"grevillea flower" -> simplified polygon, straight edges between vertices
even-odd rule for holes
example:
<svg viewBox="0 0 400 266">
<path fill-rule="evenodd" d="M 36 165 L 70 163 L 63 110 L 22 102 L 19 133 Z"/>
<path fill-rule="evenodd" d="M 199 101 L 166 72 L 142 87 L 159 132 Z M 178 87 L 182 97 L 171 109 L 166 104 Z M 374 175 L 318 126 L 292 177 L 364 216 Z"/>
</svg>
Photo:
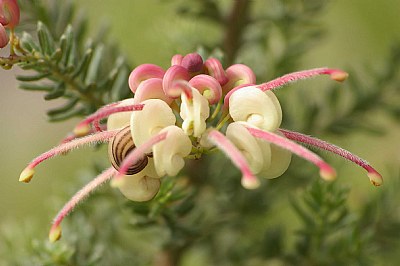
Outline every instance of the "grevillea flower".
<svg viewBox="0 0 400 266">
<path fill-rule="evenodd" d="M 372 184 L 378 186 L 382 184 L 382 177 L 372 166 L 352 153 L 327 142 L 299 133 L 280 128 L 282 120 L 282 112 L 280 104 L 273 90 L 292 82 L 321 75 L 329 75 L 334 81 L 344 81 L 348 76 L 346 72 L 337 69 L 319 68 L 292 73 L 268 82 L 257 85 L 254 73 L 248 66 L 237 64 L 224 69 L 218 59 L 210 58 L 204 61 L 197 53 L 173 56 L 170 69 L 165 70 L 158 66 L 151 64 L 140 65 L 132 71 L 128 83 L 135 97 L 104 106 L 78 124 L 74 130 L 74 135 L 67 138 L 58 146 L 34 159 L 21 174 L 20 181 L 28 182 L 32 179 L 36 166 L 45 160 L 85 145 L 102 142 L 109 142 L 109 158 L 111 166 L 79 191 L 62 209 L 56 217 L 50 232 L 50 239 L 54 241 L 60 238 L 62 221 L 80 201 L 102 184 L 112 179 L 111 184 L 120 190 L 125 197 L 134 201 L 149 201 L 158 193 L 163 177 L 178 175 L 185 163 L 185 159 L 198 158 L 204 153 L 220 150 L 225 153 L 240 170 L 242 174 L 241 183 L 245 188 L 254 189 L 261 185 L 257 177 L 274 178 L 282 175 L 288 169 L 293 153 L 319 167 L 321 177 L 329 181 L 336 177 L 336 171 L 319 156 L 300 144 L 304 144 L 329 151 L 357 164 L 365 169 Z M 103 119 L 107 119 L 107 125 L 99 123 Z"/>
</svg>

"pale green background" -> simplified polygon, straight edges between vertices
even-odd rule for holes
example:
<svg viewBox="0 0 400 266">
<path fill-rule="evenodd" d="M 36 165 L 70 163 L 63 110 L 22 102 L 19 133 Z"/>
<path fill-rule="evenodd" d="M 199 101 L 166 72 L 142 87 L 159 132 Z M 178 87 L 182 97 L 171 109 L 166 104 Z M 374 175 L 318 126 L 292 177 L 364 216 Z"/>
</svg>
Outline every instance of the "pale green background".
<svg viewBox="0 0 400 266">
<path fill-rule="evenodd" d="M 1 149 L 0 156 L 1 163 L 0 174 L 0 223 L 24 221 L 28 224 L 33 222 L 43 222 L 43 233 L 46 234 L 49 222 L 64 202 L 53 202 L 56 194 L 67 200 L 75 190 L 64 190 L 65 185 L 76 179 L 79 172 L 92 163 L 94 154 L 90 149 L 80 150 L 47 162 L 37 168 L 36 175 L 30 185 L 18 183 L 19 173 L 33 157 L 57 144 L 78 120 L 49 124 L 46 119 L 45 111 L 59 103 L 53 102 L 44 102 L 42 94 L 22 91 L 18 89 L 13 77 L 18 70 L 0 72 L 0 145 Z M 387 55 L 390 47 L 394 40 L 400 41 L 400 21 L 399 16 L 400 0 L 342 0 L 333 1 L 321 19 L 327 30 L 327 38 L 307 55 L 303 68 L 326 66 L 336 67 L 345 69 L 351 66 L 357 67 L 367 63 L 374 65 L 379 69 L 379 65 Z M 108 21 L 111 27 L 111 36 L 121 47 L 128 57 L 138 64 L 148 62 L 166 66 L 173 50 L 183 53 L 188 52 L 185 40 L 181 40 L 181 45 L 175 41 L 168 30 L 171 25 L 178 25 L 188 31 L 193 28 L 198 29 L 193 37 L 197 39 L 217 37 L 217 31 L 213 30 L 211 34 L 205 35 L 206 31 L 195 22 L 180 19 L 175 16 L 172 7 L 177 4 L 173 1 L 150 0 L 146 1 L 116 1 L 85 0 L 78 3 L 87 12 L 92 22 L 91 29 L 95 29 L 101 22 Z M 346 139 L 333 139 L 336 143 L 345 147 L 366 158 L 372 163 L 385 175 L 385 185 L 390 185 L 392 179 L 388 176 L 387 161 L 400 163 L 400 126 L 392 121 L 381 122 L 389 127 L 386 136 L 353 135 Z M 354 185 L 351 194 L 353 200 L 361 200 L 369 195 L 376 193 L 377 189 L 369 185 L 363 171 L 346 163 L 338 163 L 334 160 L 340 176 L 350 172 L 356 180 L 341 180 Z M 105 151 L 95 153 L 98 158 L 105 158 Z M 333 161 L 332 157 L 326 156 L 328 161 Z M 75 191 L 80 188 L 76 183 Z"/>
</svg>

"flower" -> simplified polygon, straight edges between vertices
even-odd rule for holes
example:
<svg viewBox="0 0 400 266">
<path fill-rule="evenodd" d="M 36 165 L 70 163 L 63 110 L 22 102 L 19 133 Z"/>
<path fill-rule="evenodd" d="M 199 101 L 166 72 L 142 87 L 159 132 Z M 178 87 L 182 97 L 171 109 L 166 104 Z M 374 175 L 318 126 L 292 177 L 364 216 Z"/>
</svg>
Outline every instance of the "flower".
<svg viewBox="0 0 400 266">
<path fill-rule="evenodd" d="M 81 189 L 62 209 L 54 220 L 49 237 L 53 242 L 61 237 L 61 222 L 81 200 L 102 184 L 112 179 L 111 184 L 120 190 L 125 197 L 134 201 L 147 201 L 155 197 L 165 176 L 176 176 L 184 166 L 185 159 L 198 158 L 204 153 L 209 153 L 218 149 L 222 150 L 242 172 L 241 184 L 246 188 L 255 190 L 260 184 L 258 177 L 275 178 L 282 175 L 288 169 L 291 159 L 292 153 L 304 158 L 318 167 L 322 178 L 330 181 L 336 177 L 336 171 L 320 157 L 300 144 L 304 144 L 329 151 L 357 164 L 365 169 L 372 184 L 378 186 L 382 184 L 382 177 L 374 168 L 365 161 L 352 153 L 327 142 L 296 132 L 280 128 L 282 120 L 282 112 L 280 104 L 273 90 L 292 82 L 321 75 L 329 75 L 334 81 L 344 81 L 349 74 L 337 69 L 319 68 L 292 73 L 268 82 L 257 85 L 254 73 L 247 65 L 236 64 L 224 69 L 219 60 L 212 58 L 203 61 L 200 55 L 194 53 L 185 55 L 174 55 L 167 71 L 154 64 L 143 64 L 132 70 L 128 83 L 135 97 L 104 106 L 78 124 L 73 131 L 74 135 L 67 138 L 58 146 L 44 153 L 33 160 L 21 174 L 20 181 L 29 182 L 33 177 L 35 167 L 43 161 L 81 146 L 102 142 L 109 142 L 109 158 L 111 166 Z M 106 126 L 100 123 L 100 120 L 108 118 Z"/>
</svg>

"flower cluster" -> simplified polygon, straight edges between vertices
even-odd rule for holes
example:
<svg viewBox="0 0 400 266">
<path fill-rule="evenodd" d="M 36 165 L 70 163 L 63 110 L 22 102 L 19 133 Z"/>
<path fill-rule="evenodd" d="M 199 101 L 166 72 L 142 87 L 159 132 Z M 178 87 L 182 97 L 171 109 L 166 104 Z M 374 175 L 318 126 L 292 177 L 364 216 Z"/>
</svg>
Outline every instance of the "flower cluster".
<svg viewBox="0 0 400 266">
<path fill-rule="evenodd" d="M 257 177 L 274 178 L 280 176 L 287 170 L 293 153 L 315 164 L 320 170 L 321 177 L 330 181 L 336 177 L 335 170 L 316 154 L 300 145 L 302 143 L 332 152 L 359 165 L 367 171 L 371 182 L 378 187 L 382 182 L 381 175 L 365 161 L 345 150 L 327 142 L 299 133 L 280 128 L 282 113 L 280 104 L 273 90 L 291 82 L 320 75 L 328 75 L 331 79 L 341 82 L 347 78 L 347 73 L 337 69 L 319 68 L 292 73 L 262 84 L 256 85 L 256 76 L 248 66 L 241 64 L 235 64 L 224 69 L 220 61 L 214 58 L 203 59 L 198 53 L 173 56 L 170 67 L 166 70 L 154 64 L 143 64 L 133 70 L 129 78 L 129 86 L 135 97 L 104 106 L 78 124 L 74 130 L 74 134 L 66 138 L 62 144 L 39 156 L 32 161 L 21 174 L 20 181 L 28 182 L 32 179 L 35 167 L 45 160 L 84 145 L 101 142 L 109 142 L 109 158 L 111 166 L 83 188 L 68 202 L 55 218 L 50 233 L 50 238 L 53 242 L 61 237 L 60 223 L 70 211 L 92 191 L 105 182 L 112 179 L 112 185 L 118 188 L 126 198 L 135 201 L 149 201 L 158 193 L 163 177 L 177 175 L 185 165 L 185 159 L 198 159 L 203 155 L 222 150 L 241 171 L 243 188 L 256 189 L 261 184 Z M 107 124 L 100 122 L 107 117 Z"/>
<path fill-rule="evenodd" d="M 6 31 L 6 28 L 9 28 L 11 33 L 11 41 L 13 40 L 13 36 L 14 36 L 13 30 L 16 25 L 18 25 L 20 17 L 20 12 L 17 1 L 15 0 L 0 0 L 0 48 L 4 48 L 9 42 L 10 40 Z"/>
</svg>

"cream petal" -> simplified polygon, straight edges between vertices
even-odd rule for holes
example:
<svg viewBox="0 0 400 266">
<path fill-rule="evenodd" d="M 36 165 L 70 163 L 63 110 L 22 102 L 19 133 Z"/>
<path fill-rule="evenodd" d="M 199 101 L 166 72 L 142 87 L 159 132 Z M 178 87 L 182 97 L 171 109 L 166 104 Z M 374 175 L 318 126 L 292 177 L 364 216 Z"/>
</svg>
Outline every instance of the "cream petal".
<svg viewBox="0 0 400 266">
<path fill-rule="evenodd" d="M 162 177 L 158 175 L 156 171 L 154 163 L 154 159 L 150 157 L 148 157 L 148 164 L 145 169 L 143 169 L 144 174 L 147 176 L 154 178 L 160 178 Z"/>
<path fill-rule="evenodd" d="M 176 126 L 169 126 L 162 130 L 163 133 L 165 130 L 168 134 L 165 140 L 160 142 L 153 146 L 153 155 L 155 168 L 157 172 L 158 176 L 165 176 L 166 175 L 173 176 L 177 175 L 184 165 L 184 158 L 190 154 L 192 147 L 191 141 L 188 136 L 184 133 L 182 129 Z"/>
<path fill-rule="evenodd" d="M 148 201 L 152 199 L 158 193 L 161 183 L 159 178 L 153 178 L 145 175 L 143 171 L 134 175 L 130 175 L 124 176 L 121 180 L 121 182 L 118 187 L 121 192 L 124 196 L 130 200 L 139 202 Z"/>
<path fill-rule="evenodd" d="M 107 124 L 107 129 L 110 130 L 121 129 L 124 127 L 129 125 L 131 117 L 132 111 L 127 111 L 129 112 L 121 112 L 112 114 L 108 117 Z M 134 100 L 132 98 L 121 101 L 117 106 L 126 106 L 135 104 Z"/>
<path fill-rule="evenodd" d="M 142 102 L 144 106 L 143 110 L 136 112 L 132 113 L 130 122 L 132 137 L 136 146 L 138 146 L 144 143 L 161 130 L 166 127 L 175 124 L 176 118 L 171 108 L 164 101 L 157 99 L 150 99 Z"/>
<path fill-rule="evenodd" d="M 208 101 L 205 97 L 201 95 L 199 91 L 193 88 L 192 91 L 193 98 L 189 100 L 185 94 L 181 95 L 182 102 L 180 111 L 180 115 L 183 120 L 182 128 L 187 135 L 192 135 L 195 137 L 199 137 L 203 134 L 206 129 L 206 124 L 205 120 L 209 117 L 209 105 Z"/>
<path fill-rule="evenodd" d="M 255 137 L 251 135 L 244 125 L 248 123 L 236 122 L 232 122 L 227 128 L 226 132 L 226 136 L 239 150 L 243 154 L 247 161 L 253 174 L 256 174 L 262 170 L 264 163 L 264 158 L 263 153 Z M 267 149 L 265 153 L 268 153 L 268 148 L 270 147 L 264 145 L 262 147 Z M 268 156 L 266 156 L 268 160 Z"/>
<path fill-rule="evenodd" d="M 260 142 L 262 142 L 266 143 L 270 145 L 271 150 L 270 155 L 271 153 L 271 161 L 270 166 L 266 165 L 264 165 L 264 167 L 259 174 L 260 177 L 262 177 L 270 179 L 275 178 L 280 176 L 287 170 L 289 166 L 291 161 L 292 153 L 289 151 L 285 149 L 279 147 L 273 144 L 270 144 L 267 142 L 263 140 L 259 139 Z M 274 132 L 277 134 L 284 137 L 284 135 L 279 132 Z"/>
<path fill-rule="evenodd" d="M 250 86 L 239 89 L 232 94 L 229 100 L 229 113 L 234 121 L 244 121 L 250 123 L 251 125 L 266 131 L 275 131 L 281 123 L 282 117 L 282 113 L 280 105 L 274 94 L 270 91 L 266 93 L 263 92 L 255 86 Z"/>
</svg>

